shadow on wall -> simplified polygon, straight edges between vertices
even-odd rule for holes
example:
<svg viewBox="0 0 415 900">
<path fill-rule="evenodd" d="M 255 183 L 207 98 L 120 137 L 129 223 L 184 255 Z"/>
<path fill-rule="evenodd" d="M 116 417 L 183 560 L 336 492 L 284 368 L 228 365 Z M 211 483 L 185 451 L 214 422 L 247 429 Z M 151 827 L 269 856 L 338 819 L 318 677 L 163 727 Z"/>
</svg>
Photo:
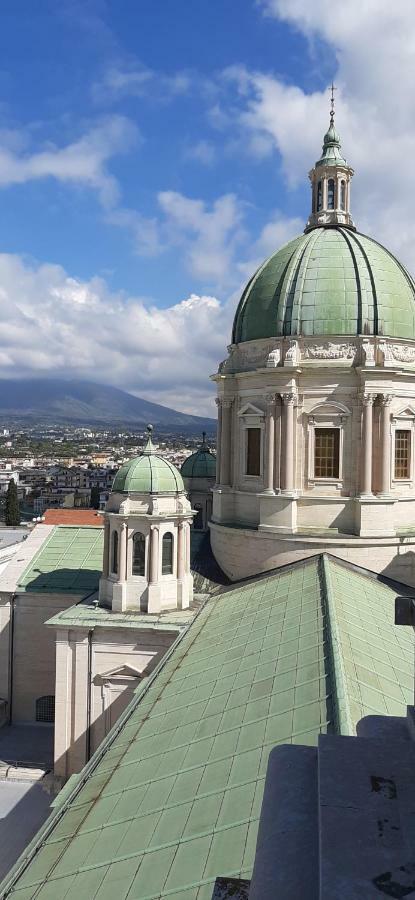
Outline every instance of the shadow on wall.
<svg viewBox="0 0 415 900">
<path fill-rule="evenodd" d="M 80 568 L 76 568 L 76 560 L 74 560 L 74 568 L 65 568 L 44 572 L 34 569 L 35 577 L 23 585 L 27 592 L 60 593 L 58 592 L 66 593 L 87 594 L 97 589 L 99 585 L 99 580 L 103 572 L 98 569 Z"/>
<path fill-rule="evenodd" d="M 50 781 L 30 782 L 15 781 L 11 779 L 1 779 L 0 784 L 0 881 L 4 878 L 51 812 L 50 805 L 53 799 L 51 792 L 51 785 Z"/>
<path fill-rule="evenodd" d="M 411 550 L 405 550 L 405 538 L 401 538 L 401 543 L 399 547 L 398 552 L 388 565 L 382 571 L 382 575 L 399 582 L 401 582 L 415 589 L 415 552 Z"/>
</svg>

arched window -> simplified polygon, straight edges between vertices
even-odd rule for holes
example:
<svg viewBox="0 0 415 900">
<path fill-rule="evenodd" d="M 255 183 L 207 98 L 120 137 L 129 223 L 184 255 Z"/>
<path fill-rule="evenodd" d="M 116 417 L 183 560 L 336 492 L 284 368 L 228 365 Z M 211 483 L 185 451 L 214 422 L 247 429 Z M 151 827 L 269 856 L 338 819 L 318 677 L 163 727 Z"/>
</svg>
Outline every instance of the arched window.
<svg viewBox="0 0 415 900">
<path fill-rule="evenodd" d="M 194 504 L 194 509 L 198 512 L 194 518 L 193 522 L 193 526 L 195 530 L 203 530 L 203 506 L 199 503 Z"/>
<path fill-rule="evenodd" d="M 332 211 L 335 207 L 335 184 L 334 179 L 328 179 L 328 192 L 327 199 L 328 199 L 327 208 Z"/>
<path fill-rule="evenodd" d="M 317 188 L 317 211 L 321 210 L 322 206 L 322 182 L 323 181 L 319 180 Z"/>
<path fill-rule="evenodd" d="M 145 536 L 139 532 L 135 532 L 133 536 L 133 551 L 132 570 L 132 574 L 138 576 L 145 576 Z"/>
<path fill-rule="evenodd" d="M 162 546 L 162 574 L 164 575 L 173 573 L 173 534 L 170 532 L 168 532 L 163 535 Z"/>
<path fill-rule="evenodd" d="M 342 211 L 344 211 L 346 207 L 346 184 L 345 180 L 341 180 L 340 187 L 340 207 Z"/>
<path fill-rule="evenodd" d="M 112 540 L 112 571 L 114 574 L 118 574 L 118 532 L 114 530 Z"/>
<path fill-rule="evenodd" d="M 50 724 L 54 724 L 55 714 L 55 695 L 46 695 L 36 699 L 36 721 Z"/>
</svg>

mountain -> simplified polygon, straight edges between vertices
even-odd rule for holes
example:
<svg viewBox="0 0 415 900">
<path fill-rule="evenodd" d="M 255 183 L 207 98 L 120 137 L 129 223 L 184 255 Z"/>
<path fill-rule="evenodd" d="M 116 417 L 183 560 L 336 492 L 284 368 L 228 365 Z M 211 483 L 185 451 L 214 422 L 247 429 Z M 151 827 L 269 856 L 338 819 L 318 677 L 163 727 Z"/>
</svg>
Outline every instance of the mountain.
<svg viewBox="0 0 415 900">
<path fill-rule="evenodd" d="M 213 432 L 216 426 L 215 420 L 186 414 L 148 401 L 116 388 L 87 381 L 68 381 L 61 379 L 1 379 L 0 384 L 0 418 L 33 420 L 37 422 L 114 425 L 134 426 L 140 428 L 150 423 L 164 431 L 183 431 L 187 433 L 206 431 Z"/>
</svg>

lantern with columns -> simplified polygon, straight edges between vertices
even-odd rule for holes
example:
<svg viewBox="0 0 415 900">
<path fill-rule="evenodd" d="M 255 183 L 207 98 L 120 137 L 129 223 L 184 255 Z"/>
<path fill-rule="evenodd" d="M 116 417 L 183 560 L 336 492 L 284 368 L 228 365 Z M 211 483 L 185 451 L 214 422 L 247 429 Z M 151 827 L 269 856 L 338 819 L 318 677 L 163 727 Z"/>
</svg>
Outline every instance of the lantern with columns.
<svg viewBox="0 0 415 900">
<path fill-rule="evenodd" d="M 415 586 L 415 282 L 401 263 L 380 244 L 355 230 L 350 211 L 350 184 L 353 171 L 342 156 L 332 108 L 329 128 L 324 138 L 323 153 L 311 172 L 312 208 L 305 232 L 271 255 L 249 281 L 237 308 L 228 354 L 214 377 L 218 391 L 217 471 L 211 525 L 211 545 L 218 563 L 231 579 L 243 578 L 324 550 Z"/>
<path fill-rule="evenodd" d="M 151 437 L 150 425 L 147 443 L 141 455 L 125 463 L 116 475 L 105 512 L 103 570 L 99 591 L 100 603 L 111 607 L 114 612 L 128 610 L 151 613 L 157 613 L 170 609 L 185 609 L 191 604 L 193 593 L 193 580 L 190 570 L 190 527 L 194 513 L 187 498 L 182 478 L 177 468 L 155 452 Z"/>
</svg>

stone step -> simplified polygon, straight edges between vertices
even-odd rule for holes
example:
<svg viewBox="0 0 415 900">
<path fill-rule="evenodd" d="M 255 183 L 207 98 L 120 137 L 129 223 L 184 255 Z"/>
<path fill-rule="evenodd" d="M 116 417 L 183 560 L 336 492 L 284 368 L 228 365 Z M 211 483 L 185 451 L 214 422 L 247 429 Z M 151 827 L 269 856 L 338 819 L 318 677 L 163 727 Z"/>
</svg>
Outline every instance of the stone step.
<svg viewBox="0 0 415 900">
<path fill-rule="evenodd" d="M 386 896 L 397 897 L 415 896 L 415 742 L 390 737 L 351 737 L 321 734 L 318 747 L 318 810 L 319 822 L 320 900 L 375 900 Z"/>
<path fill-rule="evenodd" d="M 317 747 L 282 745 L 274 748 L 270 754 L 264 792 L 254 866 L 248 900 L 301 900 L 318 900 L 318 821 L 317 798 Z"/>
</svg>

